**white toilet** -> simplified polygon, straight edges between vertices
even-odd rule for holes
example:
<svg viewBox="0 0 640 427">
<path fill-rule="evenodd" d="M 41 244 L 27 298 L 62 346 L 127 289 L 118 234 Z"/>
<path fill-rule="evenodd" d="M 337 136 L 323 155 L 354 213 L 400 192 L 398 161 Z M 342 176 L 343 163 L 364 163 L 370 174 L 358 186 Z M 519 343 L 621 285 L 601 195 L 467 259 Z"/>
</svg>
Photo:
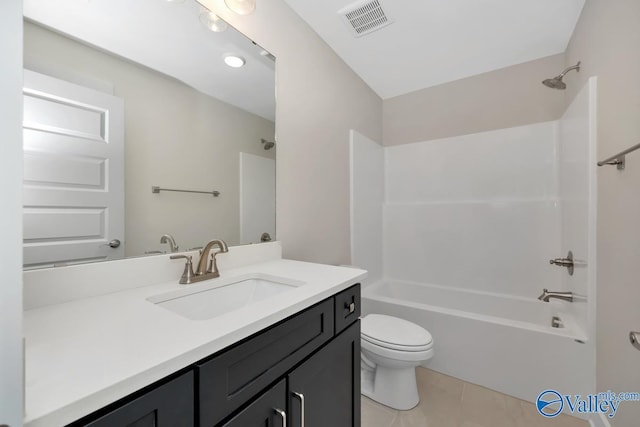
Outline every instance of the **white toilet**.
<svg viewBox="0 0 640 427">
<path fill-rule="evenodd" d="M 406 320 L 390 316 L 378 314 L 369 314 L 362 319 L 361 326 L 361 393 L 375 401 L 398 410 L 407 410 L 417 406 L 419 399 L 416 382 L 415 367 L 433 356 L 433 339 L 429 332 L 423 328 Z"/>
</svg>

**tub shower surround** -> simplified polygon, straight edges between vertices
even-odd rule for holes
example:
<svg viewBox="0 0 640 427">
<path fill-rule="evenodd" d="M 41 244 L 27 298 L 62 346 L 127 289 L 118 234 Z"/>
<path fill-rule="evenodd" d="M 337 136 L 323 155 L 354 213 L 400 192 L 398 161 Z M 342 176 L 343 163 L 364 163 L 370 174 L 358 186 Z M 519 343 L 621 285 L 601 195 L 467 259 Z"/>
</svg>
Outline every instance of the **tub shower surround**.
<svg viewBox="0 0 640 427">
<path fill-rule="evenodd" d="M 434 358 L 427 364 L 428 368 L 530 401 L 548 387 L 585 393 L 594 392 L 595 337 L 595 114 L 596 78 L 590 79 L 560 120 L 449 138 L 384 147 L 355 133 L 352 139 L 352 211 L 371 224 L 366 233 L 356 227 L 352 233 L 353 260 L 362 260 L 362 269 L 378 259 L 383 266 L 382 280 L 367 287 L 363 294 L 364 313 L 383 313 L 411 320 L 432 332 L 436 349 Z M 536 300 L 544 288 L 554 291 L 570 291 L 581 297 L 572 303 L 558 301 L 546 303 Z M 577 260 L 574 276 L 569 276 L 566 269 L 551 265 L 548 260 L 566 256 L 570 249 Z M 377 182 L 380 169 L 384 171 L 384 189 L 363 191 L 363 182 Z M 383 237 L 377 249 L 368 244 L 373 233 Z M 363 208 L 377 205 L 380 212 L 363 213 Z M 558 317 L 561 328 L 551 327 L 553 316 Z"/>
</svg>

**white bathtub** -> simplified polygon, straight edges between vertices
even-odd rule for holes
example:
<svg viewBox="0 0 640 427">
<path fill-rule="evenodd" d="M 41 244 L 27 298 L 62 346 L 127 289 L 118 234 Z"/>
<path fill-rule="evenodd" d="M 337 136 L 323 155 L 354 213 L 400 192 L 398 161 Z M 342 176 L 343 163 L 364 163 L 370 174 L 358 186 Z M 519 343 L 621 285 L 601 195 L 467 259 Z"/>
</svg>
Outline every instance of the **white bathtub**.
<svg viewBox="0 0 640 427">
<path fill-rule="evenodd" d="M 586 355 L 588 344 L 582 344 L 587 338 L 569 315 L 561 311 L 564 303 L 544 303 L 538 300 L 425 284 L 386 280 L 367 286 L 362 293 L 362 315 L 373 313 L 387 314 L 407 319 L 428 329 L 434 339 L 435 356 L 424 365 L 428 368 L 526 400 L 533 402 L 543 390 L 554 389 L 563 393 L 582 394 L 590 392 L 589 379 L 583 374 L 590 369 Z M 552 328 L 551 321 L 553 316 L 559 316 L 565 328 Z"/>
</svg>

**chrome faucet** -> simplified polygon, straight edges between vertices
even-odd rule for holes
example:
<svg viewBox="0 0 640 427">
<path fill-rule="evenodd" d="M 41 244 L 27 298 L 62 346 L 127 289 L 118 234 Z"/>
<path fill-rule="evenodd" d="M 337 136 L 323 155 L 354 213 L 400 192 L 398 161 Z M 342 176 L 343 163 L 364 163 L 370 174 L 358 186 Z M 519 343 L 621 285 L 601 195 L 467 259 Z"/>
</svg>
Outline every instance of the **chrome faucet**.
<svg viewBox="0 0 640 427">
<path fill-rule="evenodd" d="M 569 302 L 574 302 L 574 296 L 573 292 L 559 292 L 549 291 L 545 287 L 542 294 L 537 298 L 544 302 L 548 302 L 552 299 L 558 299 L 563 300 Z"/>
<path fill-rule="evenodd" d="M 169 258 L 172 259 L 178 259 L 182 258 L 186 259 L 185 269 L 179 282 L 181 284 L 189 284 L 219 277 L 219 273 L 216 260 L 216 255 L 220 253 L 225 253 L 229 251 L 227 245 L 223 240 L 215 239 L 208 242 L 205 247 L 201 250 L 197 268 L 195 274 L 193 271 L 191 256 L 181 255 L 174 255 Z M 212 248 L 217 245 L 220 250 L 212 253 Z"/>
<path fill-rule="evenodd" d="M 162 244 L 169 243 L 170 248 L 170 252 L 173 253 L 178 252 L 179 248 L 175 241 L 175 240 L 171 234 L 165 234 L 161 237 L 160 242 Z"/>
</svg>

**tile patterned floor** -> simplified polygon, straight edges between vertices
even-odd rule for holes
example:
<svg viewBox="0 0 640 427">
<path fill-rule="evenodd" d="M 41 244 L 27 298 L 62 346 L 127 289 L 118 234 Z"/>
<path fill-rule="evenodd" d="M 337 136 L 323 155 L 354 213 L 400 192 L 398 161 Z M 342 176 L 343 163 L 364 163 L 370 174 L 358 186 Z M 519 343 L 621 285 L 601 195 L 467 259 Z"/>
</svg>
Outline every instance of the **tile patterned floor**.
<svg viewBox="0 0 640 427">
<path fill-rule="evenodd" d="M 417 377 L 421 400 L 417 407 L 409 411 L 396 411 L 362 396 L 362 427 L 589 427 L 588 422 L 564 414 L 550 419 L 542 418 L 537 412 L 533 404 L 423 368 L 417 368 Z"/>
</svg>

